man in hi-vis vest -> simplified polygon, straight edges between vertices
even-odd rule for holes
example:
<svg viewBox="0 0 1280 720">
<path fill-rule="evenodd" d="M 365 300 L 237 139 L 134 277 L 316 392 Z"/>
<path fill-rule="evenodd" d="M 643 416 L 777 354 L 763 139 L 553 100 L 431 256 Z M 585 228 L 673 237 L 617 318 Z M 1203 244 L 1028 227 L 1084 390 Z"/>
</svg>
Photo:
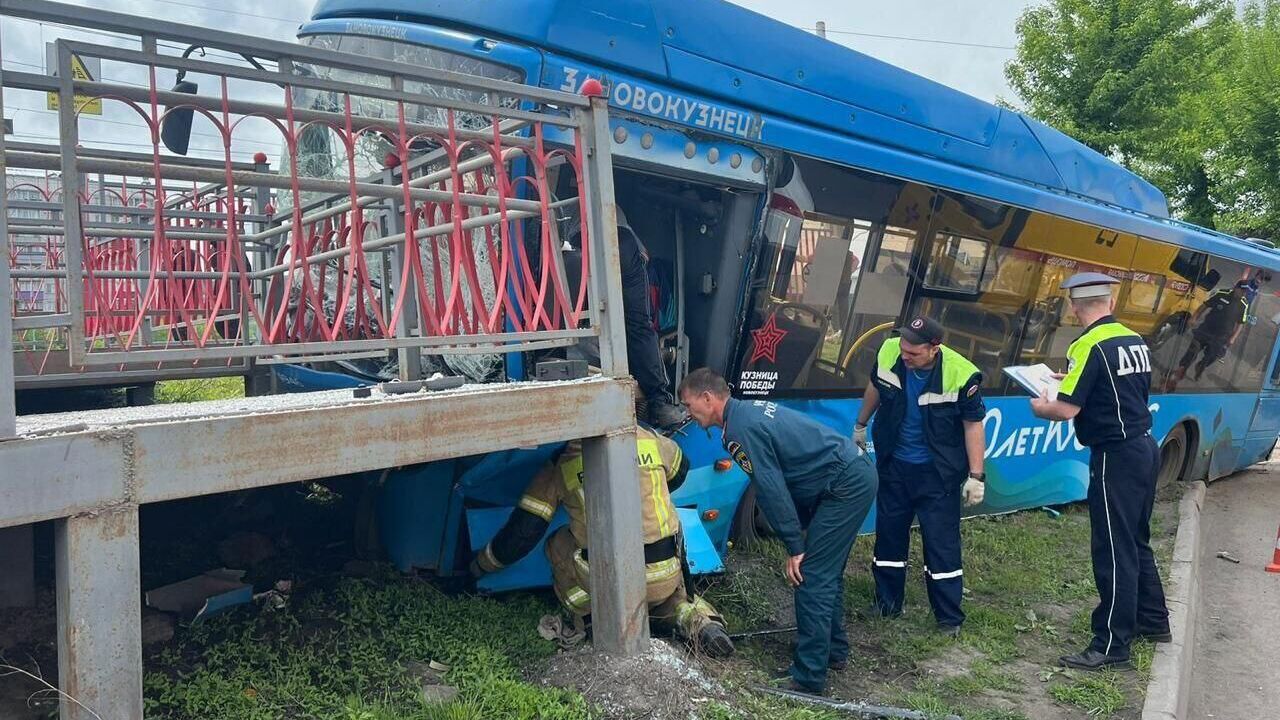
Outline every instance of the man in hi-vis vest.
<svg viewBox="0 0 1280 720">
<path fill-rule="evenodd" d="M 960 532 L 961 507 L 981 504 L 985 491 L 982 375 L 974 364 L 942 343 L 943 328 L 928 317 L 916 317 L 881 345 L 855 426 L 855 442 L 866 448 L 867 423 L 874 413 L 872 441 L 881 481 L 877 498 L 876 534 L 873 564 L 877 611 L 888 617 L 902 613 L 912 519 L 918 516 L 923 543 L 925 580 L 928 597 L 940 631 L 955 636 L 965 618 L 961 605 L 963 587 Z"/>
<path fill-rule="evenodd" d="M 695 595 L 685 576 L 685 561 L 678 514 L 669 494 L 684 482 L 690 465 L 675 442 L 642 426 L 636 432 L 646 571 L 646 598 L 652 622 L 675 630 L 676 634 L 715 658 L 733 654 L 734 646 L 725 630 L 724 621 L 707 601 Z M 549 537 L 544 548 L 552 569 L 554 590 L 562 605 L 583 626 L 590 612 L 589 551 L 582 451 L 580 441 L 571 441 L 555 463 L 544 467 L 530 483 L 508 521 L 471 564 L 471 574 L 476 577 L 505 568 L 530 552 L 545 533 L 559 505 L 564 505 L 570 522 Z"/>
</svg>

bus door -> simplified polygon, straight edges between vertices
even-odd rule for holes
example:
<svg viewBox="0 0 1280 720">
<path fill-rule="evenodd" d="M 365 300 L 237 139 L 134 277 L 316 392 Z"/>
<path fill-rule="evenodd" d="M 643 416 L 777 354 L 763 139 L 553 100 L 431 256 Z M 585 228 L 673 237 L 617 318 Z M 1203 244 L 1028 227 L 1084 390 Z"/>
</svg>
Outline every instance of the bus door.
<svg viewBox="0 0 1280 720">
<path fill-rule="evenodd" d="M 1280 429 L 1280 346 L 1275 342 L 1280 321 L 1280 298 L 1276 294 L 1280 289 L 1273 280 L 1271 273 L 1264 271 L 1257 274 L 1259 289 L 1252 305 L 1249 318 L 1250 334 L 1245 341 L 1259 347 L 1252 353 L 1246 353 L 1245 360 L 1247 365 L 1251 354 L 1257 356 L 1259 369 L 1264 371 L 1262 386 L 1240 458 L 1242 466 L 1266 460 L 1274 448 Z"/>
</svg>

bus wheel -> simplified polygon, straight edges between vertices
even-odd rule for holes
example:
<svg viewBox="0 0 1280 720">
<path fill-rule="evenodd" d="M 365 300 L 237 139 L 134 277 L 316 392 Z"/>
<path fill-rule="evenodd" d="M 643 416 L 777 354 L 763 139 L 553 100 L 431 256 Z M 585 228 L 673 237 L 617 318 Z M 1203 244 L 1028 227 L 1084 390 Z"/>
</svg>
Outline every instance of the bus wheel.
<svg viewBox="0 0 1280 720">
<path fill-rule="evenodd" d="M 1187 458 L 1187 435 L 1185 425 L 1179 423 L 1167 436 L 1160 450 L 1160 467 L 1157 479 L 1157 488 L 1163 488 L 1177 482 L 1181 478 Z"/>
<path fill-rule="evenodd" d="M 768 522 L 765 518 L 756 500 L 756 488 L 750 484 L 740 500 L 734 516 L 731 532 L 731 538 L 738 547 L 750 547 L 758 542 L 763 538 L 772 535 L 772 530 Z"/>
</svg>

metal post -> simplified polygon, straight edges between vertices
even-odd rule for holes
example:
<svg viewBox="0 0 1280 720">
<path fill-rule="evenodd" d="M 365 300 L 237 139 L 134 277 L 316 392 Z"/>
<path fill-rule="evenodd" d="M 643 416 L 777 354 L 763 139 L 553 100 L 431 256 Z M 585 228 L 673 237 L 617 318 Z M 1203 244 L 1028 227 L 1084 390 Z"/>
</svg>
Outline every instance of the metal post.
<svg viewBox="0 0 1280 720">
<path fill-rule="evenodd" d="M 642 520 L 634 430 L 623 430 L 606 436 L 584 439 L 583 444 L 584 476 L 588 523 L 588 544 L 591 550 L 590 589 L 594 642 L 596 650 L 619 656 L 636 655 L 647 651 L 649 638 L 647 616 Z"/>
<path fill-rule="evenodd" d="M 395 294 L 404 294 L 403 306 L 394 333 L 396 337 L 408 337 L 422 334 L 418 319 L 418 288 L 411 273 L 405 285 L 399 285 L 407 258 L 408 243 L 419 241 L 406 236 L 403 242 L 391 245 L 389 254 L 390 276 L 383 276 L 384 296 L 393 304 L 392 295 L 385 290 L 394 286 Z M 397 349 L 398 378 L 403 381 L 419 380 L 422 374 L 421 351 L 416 346 Z M 394 234 L 403 235 L 407 232 L 402 201 L 393 199 L 389 204 L 390 208 L 380 212 L 384 237 Z M 383 175 L 384 183 L 389 186 L 395 185 L 395 169 L 388 168 Z M 400 182 L 409 182 L 408 169 L 402 167 Z"/>
<path fill-rule="evenodd" d="M 8 217 L 8 181 L 4 134 L 0 131 L 0 174 L 4 180 L 4 188 L 0 195 L 0 440 L 13 437 L 16 431 L 15 379 L 13 337 L 13 315 L 16 309 L 16 299 L 10 275 Z M 3 115 L 3 78 L 0 72 L 0 119 Z"/>
<path fill-rule="evenodd" d="M 590 274 L 591 301 L 598 309 L 601 367 L 604 374 L 616 377 L 628 376 L 619 251 L 617 236 L 617 210 L 615 202 L 611 159 L 609 122 L 606 98 L 591 98 L 589 111 L 580 111 L 584 169 L 591 243 Z"/>
<path fill-rule="evenodd" d="M 55 521 L 55 551 L 57 594 L 59 687 L 63 694 L 58 716 L 64 720 L 118 719 L 131 720 L 142 717 L 142 661 L 138 515 L 136 505 Z"/>
<path fill-rule="evenodd" d="M 0 195 L 0 440 L 16 436 L 16 415 L 13 331 L 13 316 L 16 309 L 16 299 L 11 277 L 8 224 L 7 175 L 4 134 L 0 131 L 0 175 L 4 180 L 4 187 Z M 33 529 L 31 525 L 0 529 L 0 607 L 28 607 L 35 605 Z M 0 75 L 0 117 L 3 117 L 3 79 Z"/>
<path fill-rule="evenodd" d="M 79 142 L 74 96 L 74 78 L 71 71 L 72 53 L 63 40 L 56 40 L 55 44 L 59 73 L 59 125 L 61 185 L 65 234 L 64 255 L 66 268 L 68 311 L 72 318 L 68 331 L 68 355 L 72 365 L 83 365 L 86 359 L 84 307 L 82 230 L 79 208 L 80 174 L 76 155 Z"/>
</svg>

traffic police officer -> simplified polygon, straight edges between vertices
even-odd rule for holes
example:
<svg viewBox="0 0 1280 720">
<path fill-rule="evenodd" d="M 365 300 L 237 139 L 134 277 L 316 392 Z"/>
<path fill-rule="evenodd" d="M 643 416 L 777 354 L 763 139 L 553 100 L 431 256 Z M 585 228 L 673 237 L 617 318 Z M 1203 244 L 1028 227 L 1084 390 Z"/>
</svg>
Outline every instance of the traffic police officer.
<svg viewBox="0 0 1280 720">
<path fill-rule="evenodd" d="M 789 553 L 783 572 L 795 590 L 795 612 L 798 629 L 795 653 L 790 672 L 792 689 L 821 694 L 825 689 L 828 669 L 843 667 L 850 651 L 844 628 L 843 573 L 855 539 L 875 495 L 878 477 L 868 457 L 842 434 L 799 413 L 771 402 L 734 400 L 723 377 L 704 367 L 689 374 L 680 385 L 679 396 L 701 428 L 722 427 L 724 448 L 751 478 L 762 510 Z"/>
<path fill-rule="evenodd" d="M 666 626 L 714 657 L 724 657 L 733 653 L 735 647 L 725 630 L 724 621 L 707 601 L 693 593 L 680 536 L 680 521 L 669 492 L 681 486 L 690 466 L 676 443 L 642 426 L 636 432 L 646 569 L 646 599 L 651 620 L 660 626 Z M 559 505 L 565 506 L 570 522 L 549 537 L 544 548 L 552 569 L 554 589 L 564 608 L 574 616 L 576 624 L 585 625 L 590 609 L 589 560 L 581 442 L 572 440 L 555 463 L 544 468 L 533 478 L 506 524 L 471 563 L 471 574 L 476 577 L 499 570 L 527 555 L 544 535 Z"/>
<path fill-rule="evenodd" d="M 912 518 L 918 517 L 923 541 L 926 591 L 940 631 L 955 636 L 965 618 L 961 606 L 963 577 L 960 537 L 961 501 L 968 507 L 981 503 L 985 491 L 982 375 L 974 364 L 942 343 L 943 328 L 929 317 L 915 317 L 880 347 L 855 427 L 855 441 L 865 449 L 867 422 L 875 414 L 872 436 L 881 481 L 877 501 L 876 534 L 873 564 L 877 611 L 888 617 L 902 613 Z"/>
<path fill-rule="evenodd" d="M 1069 366 L 1053 401 L 1044 394 L 1030 402 L 1034 413 L 1045 420 L 1064 421 L 1073 419 L 1078 442 L 1090 448 L 1090 482 L 1087 496 L 1090 513 L 1092 564 L 1100 602 L 1092 614 L 1093 640 L 1084 651 L 1060 658 L 1061 665 L 1090 670 L 1128 663 L 1132 639 L 1142 636 L 1157 642 L 1170 640 L 1167 607 L 1150 543 L 1150 525 L 1160 454 L 1150 432 L 1152 420 L 1148 405 L 1151 372 L 1150 351 L 1140 335 L 1117 322 L 1111 315 L 1114 305 L 1110 286 L 1119 282 L 1104 273 L 1078 273 L 1061 284 L 1070 293 L 1071 309 L 1086 331 L 1068 348 Z"/>
</svg>

